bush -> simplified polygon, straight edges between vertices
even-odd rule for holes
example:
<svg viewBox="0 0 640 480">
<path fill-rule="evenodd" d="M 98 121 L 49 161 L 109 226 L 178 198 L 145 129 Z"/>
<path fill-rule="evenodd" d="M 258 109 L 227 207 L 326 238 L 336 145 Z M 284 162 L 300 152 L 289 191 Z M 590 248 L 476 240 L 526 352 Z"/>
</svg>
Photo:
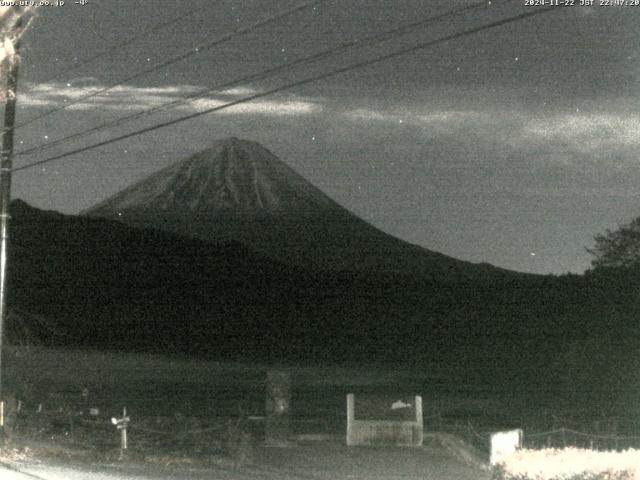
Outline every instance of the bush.
<svg viewBox="0 0 640 480">
<path fill-rule="evenodd" d="M 235 467 L 249 465 L 254 462 L 254 452 L 255 448 L 253 435 L 248 430 L 243 420 L 239 419 L 238 420 L 230 421 L 228 425 L 224 446 L 225 455 L 232 461 Z"/>
<path fill-rule="evenodd" d="M 573 448 L 564 449 L 520 450 L 507 458 L 494 469 L 492 479 L 497 480 L 640 480 L 640 450 L 629 450 L 621 452 L 606 451 L 606 452 Z"/>
</svg>

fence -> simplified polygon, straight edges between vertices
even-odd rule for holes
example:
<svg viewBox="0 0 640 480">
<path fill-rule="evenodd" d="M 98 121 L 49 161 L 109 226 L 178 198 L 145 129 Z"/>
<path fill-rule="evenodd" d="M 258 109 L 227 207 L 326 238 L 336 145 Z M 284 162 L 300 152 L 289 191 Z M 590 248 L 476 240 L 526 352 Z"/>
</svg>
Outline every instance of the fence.
<svg viewBox="0 0 640 480">
<path fill-rule="evenodd" d="M 522 443 L 522 447 L 530 449 L 553 448 L 563 448 L 572 447 L 595 450 L 613 450 L 618 451 L 630 449 L 640 449 L 640 435 L 622 435 L 617 433 L 595 432 L 590 432 L 564 427 L 559 427 L 544 431 L 539 431 L 528 429 L 524 425 Z M 449 430 L 457 434 L 478 449 L 486 453 L 490 452 L 490 445 L 491 431 L 479 431 L 469 419 L 463 427 L 459 424 L 454 427 L 449 426 Z"/>
<path fill-rule="evenodd" d="M 383 398 L 364 399 L 363 402 L 358 396 L 358 404 L 363 403 L 356 413 L 356 396 L 352 394 L 347 394 L 347 432 L 346 441 L 347 445 L 371 445 L 422 446 L 423 442 L 423 420 L 422 397 L 418 395 L 414 396 L 409 403 L 399 400 L 393 403 L 389 401 L 385 402 Z M 390 413 L 397 413 L 391 416 Z"/>
<path fill-rule="evenodd" d="M 179 457 L 206 455 L 218 455 L 232 458 L 238 455 L 238 449 L 250 450 L 262 435 L 264 417 L 192 417 L 180 415 L 160 417 L 142 417 L 131 416 L 127 413 L 112 417 L 104 414 L 94 415 L 61 409 L 31 408 L 23 406 L 19 412 L 7 418 L 7 440 L 27 446 L 37 445 L 48 451 L 87 453 L 109 457 L 116 452 L 121 459 L 128 450 L 144 456 L 162 454 Z"/>
<path fill-rule="evenodd" d="M 632 448 L 636 449 L 640 448 L 640 436 L 633 436 L 610 434 L 606 435 L 600 433 L 584 432 L 562 427 L 558 429 L 545 432 L 541 432 L 525 434 L 523 445 L 526 448 L 557 448 L 572 447 L 585 448 L 599 450 L 624 450 Z"/>
<path fill-rule="evenodd" d="M 202 451 L 213 452 L 223 451 L 230 432 L 241 430 L 258 442 L 264 438 L 266 419 L 266 384 L 256 376 L 241 384 L 232 388 L 209 391 L 205 382 L 201 392 L 188 383 L 179 390 L 169 381 L 150 388 L 143 382 L 135 389 L 123 390 L 115 397 L 109 385 L 100 385 L 101 390 L 95 392 L 77 388 L 68 394 L 52 396 L 39 389 L 23 389 L 22 398 L 29 398 L 20 403 L 14 424 L 15 433 L 59 438 L 64 441 L 97 447 L 119 448 L 122 433 L 111 421 L 112 416 L 119 417 L 123 407 L 127 407 L 131 421 L 128 426 L 130 448 L 138 450 Z M 488 455 L 490 432 L 520 428 L 524 430 L 523 446 L 527 448 L 562 447 L 570 446 L 603 450 L 640 448 L 640 422 L 633 418 L 601 418 L 588 421 L 550 415 L 518 418 L 503 418 L 448 416 L 437 411 L 438 406 L 427 399 L 423 417 L 425 433 L 440 432 L 455 434 Z M 293 436 L 305 435 L 307 439 L 331 437 L 342 442 L 346 441 L 347 417 L 345 401 L 349 387 L 330 390 L 325 387 L 302 388 L 294 384 L 291 388 L 290 428 Z M 101 407 L 98 415 L 90 415 L 90 409 L 94 405 Z"/>
<path fill-rule="evenodd" d="M 244 411 L 239 409 L 236 413 L 217 416 L 188 416 L 181 413 L 162 416 L 132 416 L 128 425 L 129 441 L 132 447 L 138 450 L 160 449 L 170 451 L 223 451 L 226 438 L 233 429 L 249 433 L 256 442 L 264 438 L 265 420 L 264 411 Z M 90 416 L 88 410 L 80 411 L 62 408 L 48 409 L 41 406 L 19 404 L 20 408 L 12 422 L 13 432 L 17 434 L 60 438 L 69 443 L 74 441 L 97 448 L 119 448 L 121 440 L 121 433 L 112 422 L 113 415 L 99 414 Z M 621 450 L 640 447 L 640 436 L 615 432 L 589 431 L 577 428 L 559 427 L 546 430 L 536 430 L 524 424 L 518 424 L 524 430 L 523 447 L 532 449 L 575 447 L 599 450 Z M 439 414 L 424 416 L 425 432 L 441 432 L 455 434 L 485 454 L 489 454 L 491 433 L 502 428 L 497 427 L 481 428 L 470 419 L 448 418 Z M 337 416 L 328 414 L 321 417 L 291 417 L 293 435 L 320 434 L 345 441 L 346 427 L 346 411 Z"/>
</svg>

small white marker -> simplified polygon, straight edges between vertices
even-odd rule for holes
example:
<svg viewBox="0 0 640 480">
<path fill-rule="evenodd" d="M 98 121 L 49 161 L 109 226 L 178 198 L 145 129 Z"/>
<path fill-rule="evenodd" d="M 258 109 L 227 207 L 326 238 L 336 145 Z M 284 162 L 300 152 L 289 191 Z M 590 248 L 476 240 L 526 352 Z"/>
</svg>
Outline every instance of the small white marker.
<svg viewBox="0 0 640 480">
<path fill-rule="evenodd" d="M 405 402 L 401 400 L 398 400 L 391 404 L 391 410 L 396 410 L 404 408 L 410 408 L 411 406 L 411 404 L 409 403 L 405 403 Z"/>
</svg>

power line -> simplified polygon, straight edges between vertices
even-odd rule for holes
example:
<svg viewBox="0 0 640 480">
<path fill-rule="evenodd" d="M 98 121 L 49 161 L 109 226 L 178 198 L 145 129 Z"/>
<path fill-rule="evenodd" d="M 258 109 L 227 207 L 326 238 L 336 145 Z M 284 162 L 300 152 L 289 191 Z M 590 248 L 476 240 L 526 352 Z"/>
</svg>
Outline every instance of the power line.
<svg viewBox="0 0 640 480">
<path fill-rule="evenodd" d="M 349 71 L 367 66 L 451 40 L 530 17 L 547 12 L 556 7 L 548 7 L 526 12 L 516 16 L 492 22 L 483 26 L 470 28 L 438 39 L 425 42 L 375 58 L 367 60 L 331 71 L 287 84 L 273 89 L 195 113 L 148 127 L 85 147 L 74 150 L 13 169 L 15 171 L 22 170 L 80 153 L 146 133 L 231 107 L 296 87 L 335 76 Z"/>
<path fill-rule="evenodd" d="M 62 69 L 52 77 L 44 82 L 40 83 L 46 83 L 58 79 L 58 76 L 63 73 L 66 74 L 77 69 L 89 64 L 102 57 L 109 55 L 113 52 L 127 47 L 138 41 L 171 25 L 179 22 L 195 14 L 198 11 L 194 9 L 189 9 L 187 13 L 178 17 L 154 25 L 150 28 L 126 40 L 116 44 L 94 55 L 84 59 L 73 65 Z"/>
<path fill-rule="evenodd" d="M 374 58 L 366 60 L 347 66 L 290 83 L 228 103 L 148 127 L 87 146 L 76 149 L 19 167 L 14 167 L 11 171 L 18 171 L 27 169 L 101 147 L 113 143 L 140 135 L 189 120 L 211 113 L 225 109 L 299 86 L 308 84 L 329 78 L 357 69 L 365 67 L 455 39 L 545 13 L 559 7 L 549 6 L 525 12 L 521 14 L 504 19 L 495 21 L 481 26 L 471 28 L 433 40 L 428 41 Z"/>
<path fill-rule="evenodd" d="M 450 10 L 443 13 L 416 21 L 376 34 L 351 40 L 314 54 L 250 75 L 208 88 L 179 99 L 175 100 L 126 116 L 102 124 L 64 137 L 17 152 L 16 155 L 21 156 L 43 151 L 70 140 L 82 138 L 88 135 L 114 126 L 118 126 L 136 119 L 164 110 L 187 103 L 217 91 L 248 82 L 263 80 L 279 72 L 299 65 L 316 61 L 355 46 L 369 46 L 386 41 L 394 36 L 407 33 L 415 29 L 441 20 L 448 17 L 458 15 L 465 12 L 487 6 L 487 0 L 483 0 L 470 5 Z M 510 0 L 501 0 L 505 2 Z"/>
<path fill-rule="evenodd" d="M 327 0 L 311 0 L 300 5 L 280 12 L 245 27 L 240 28 L 231 33 L 222 36 L 215 39 L 210 42 L 200 45 L 186 52 L 159 63 L 148 69 L 139 72 L 124 78 L 108 86 L 80 97 L 75 100 L 64 105 L 50 110 L 25 121 L 15 126 L 14 128 L 20 128 L 30 124 L 36 121 L 66 109 L 90 98 L 95 97 L 127 82 L 136 79 L 164 68 L 170 65 L 177 63 L 208 49 L 228 41 L 236 37 L 247 33 L 258 28 L 269 24 L 291 15 L 309 7 L 321 3 Z"/>
</svg>

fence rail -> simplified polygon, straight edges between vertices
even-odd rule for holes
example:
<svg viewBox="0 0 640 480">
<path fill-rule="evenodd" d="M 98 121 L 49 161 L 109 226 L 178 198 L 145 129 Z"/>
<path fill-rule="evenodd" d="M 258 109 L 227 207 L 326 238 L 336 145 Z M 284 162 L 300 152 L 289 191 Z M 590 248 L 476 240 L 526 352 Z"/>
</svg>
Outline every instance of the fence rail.
<svg viewBox="0 0 640 480">
<path fill-rule="evenodd" d="M 525 425 L 523 437 L 523 447 L 532 449 L 547 448 L 564 448 L 568 447 L 585 448 L 596 450 L 613 450 L 640 449 L 640 435 L 622 435 L 615 433 L 591 432 L 564 427 L 553 428 L 549 430 L 542 431 L 528 430 Z M 464 427 L 453 428 L 451 433 L 456 433 L 483 451 L 490 451 L 490 437 L 493 431 L 478 431 L 470 420 Z"/>
<path fill-rule="evenodd" d="M 632 448 L 640 449 L 640 423 L 633 417 L 572 418 L 555 415 L 543 415 L 509 419 L 500 419 L 485 417 L 448 416 L 432 409 L 423 416 L 424 432 L 439 432 L 456 434 L 482 451 L 488 452 L 491 432 L 520 427 L 524 432 L 523 445 L 528 448 L 559 448 L 571 446 L 599 450 L 620 450 Z M 232 402 L 225 402 L 217 415 L 211 415 L 211 409 L 200 411 L 195 409 L 187 415 L 188 406 L 180 405 L 182 410 L 159 415 L 163 409 L 157 408 L 147 416 L 139 406 L 128 427 L 132 444 L 163 444 L 188 445 L 190 441 L 214 444 L 222 442 L 228 433 L 230 426 L 242 422 L 243 428 L 251 433 L 258 439 L 264 434 L 264 404 L 252 397 L 251 401 L 237 401 L 236 406 L 242 403 L 242 408 L 231 409 Z M 75 409 L 67 398 L 50 397 L 48 404 L 63 406 L 46 409 L 32 400 L 29 405 L 18 400 L 13 427 L 16 433 L 32 432 L 49 433 L 76 431 L 89 441 L 101 445 L 117 445 L 119 432 L 106 415 L 90 415 L 86 396 L 78 396 L 77 404 L 83 407 Z M 306 416 L 302 410 L 293 411 L 290 417 L 292 434 L 329 434 L 333 436 L 346 434 L 346 413 L 337 403 L 329 408 L 315 408 Z M 170 411 L 172 405 L 159 405 Z"/>
</svg>

